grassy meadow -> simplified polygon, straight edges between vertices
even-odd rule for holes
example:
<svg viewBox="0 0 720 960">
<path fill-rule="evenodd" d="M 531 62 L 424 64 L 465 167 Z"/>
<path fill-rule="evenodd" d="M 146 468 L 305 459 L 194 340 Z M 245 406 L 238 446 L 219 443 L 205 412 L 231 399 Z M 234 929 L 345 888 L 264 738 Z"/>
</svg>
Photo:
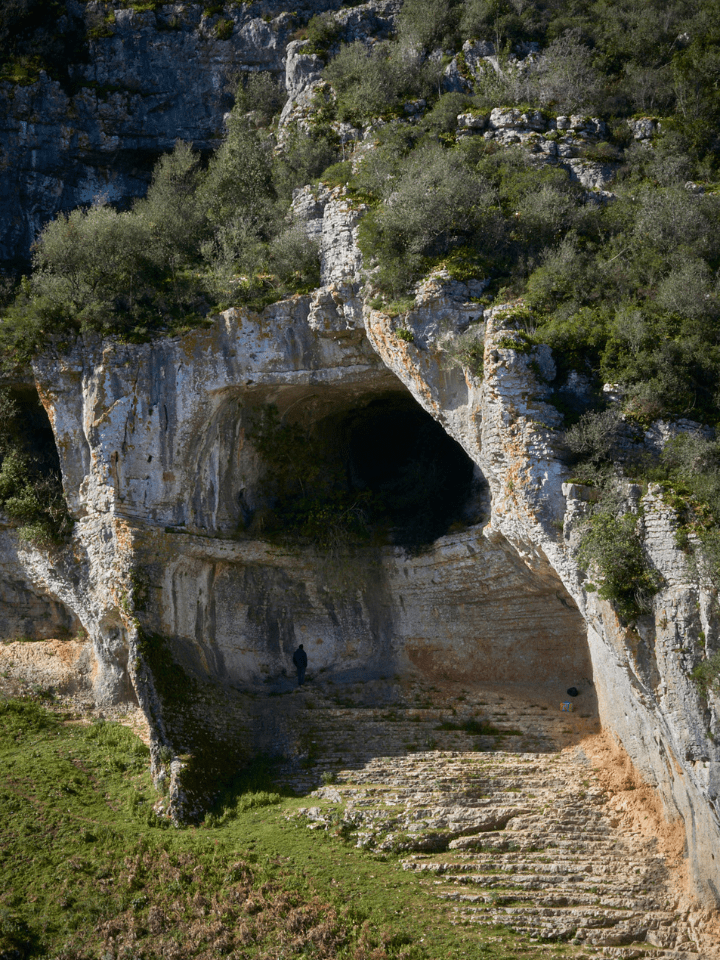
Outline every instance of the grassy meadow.
<svg viewBox="0 0 720 960">
<path fill-rule="evenodd" d="M 30 699 L 0 701 L 0 959 L 47 957 L 57 960 L 222 957 L 274 960 L 285 958 L 345 958 L 349 960 L 561 957 L 575 952 L 571 946 L 531 944 L 502 929 L 481 929 L 453 923 L 452 906 L 438 901 L 432 883 L 404 871 L 396 856 L 358 849 L 342 831 L 309 830 L 304 818 L 293 816 L 299 807 L 323 802 L 279 794 L 272 785 L 272 765 L 260 761 L 222 797 L 201 825 L 177 829 L 158 819 L 151 808 L 158 796 L 149 777 L 148 750 L 133 732 L 120 724 L 77 718 Z"/>
</svg>

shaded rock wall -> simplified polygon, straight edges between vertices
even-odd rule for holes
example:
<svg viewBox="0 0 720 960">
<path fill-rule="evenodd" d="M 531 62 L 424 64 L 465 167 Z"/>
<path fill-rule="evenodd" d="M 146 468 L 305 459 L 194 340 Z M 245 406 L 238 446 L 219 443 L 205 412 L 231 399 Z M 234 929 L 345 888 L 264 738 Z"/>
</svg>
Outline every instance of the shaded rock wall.
<svg viewBox="0 0 720 960">
<path fill-rule="evenodd" d="M 222 12 L 207 16 L 202 3 L 174 3 L 144 12 L 116 7 L 113 22 L 105 22 L 93 5 L 68 0 L 71 12 L 91 29 L 87 62 L 68 65 L 72 83 L 65 88 L 42 72 L 39 81 L 28 85 L 0 84 L 0 261 L 23 260 L 42 225 L 57 214 L 104 197 L 111 202 L 125 202 L 146 192 L 154 160 L 181 138 L 204 152 L 216 148 L 224 131 L 224 115 L 231 109 L 238 80 L 245 71 L 269 70 L 283 76 L 286 44 L 293 30 L 312 14 L 339 6 L 339 0 L 311 0 L 288 13 L 278 1 L 226 5 Z M 226 39 L 218 39 L 217 26 L 220 21 L 232 22 L 232 31 Z"/>
<path fill-rule="evenodd" d="M 17 536 L 13 525 L 1 524 L 0 529 L 0 637 L 4 640 L 24 639 L 33 640 L 71 636 L 77 633 L 82 624 L 76 614 L 46 592 L 42 586 L 29 583 L 23 561 L 18 554 Z"/>
<path fill-rule="evenodd" d="M 491 544 L 477 528 L 444 536 L 415 557 L 398 548 L 360 548 L 347 555 L 326 556 L 313 550 L 283 547 L 256 541 L 234 542 L 142 531 L 136 543 L 136 556 L 150 585 L 150 603 L 138 617 L 145 627 L 172 639 L 174 651 L 190 672 L 245 691 L 267 683 L 270 689 L 285 689 L 293 678 L 292 653 L 301 641 L 308 653 L 310 673 L 325 672 L 339 683 L 394 675 L 416 669 L 429 676 L 486 681 L 551 684 L 560 698 L 568 684 L 590 676 L 592 671 L 580 613 L 565 600 L 559 580 L 554 589 L 534 576 L 501 543 Z"/>
</svg>

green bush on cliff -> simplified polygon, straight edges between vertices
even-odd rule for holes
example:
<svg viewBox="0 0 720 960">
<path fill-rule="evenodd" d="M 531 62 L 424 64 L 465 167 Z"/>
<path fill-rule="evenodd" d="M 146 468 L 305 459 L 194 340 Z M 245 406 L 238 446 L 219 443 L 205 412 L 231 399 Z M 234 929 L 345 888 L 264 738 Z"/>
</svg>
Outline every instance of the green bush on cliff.
<svg viewBox="0 0 720 960">
<path fill-rule="evenodd" d="M 491 183 L 465 163 L 462 155 L 432 143 L 422 143 L 402 162 L 397 175 L 388 179 L 384 192 L 385 203 L 374 208 L 360 223 L 359 242 L 368 264 L 377 263 L 379 269 L 374 282 L 382 290 L 394 296 L 402 294 L 413 279 L 420 276 L 431 258 L 440 258 L 455 248 L 469 244 L 489 254 L 497 247 L 502 227 L 496 192 Z"/>
<path fill-rule="evenodd" d="M 581 569 L 594 572 L 593 576 L 599 575 L 601 584 L 598 593 L 601 598 L 612 601 L 622 617 L 631 620 L 651 609 L 651 598 L 659 590 L 659 579 L 657 573 L 650 565 L 644 553 L 637 531 L 638 518 L 634 514 L 616 515 L 611 506 L 606 503 L 593 512 L 587 521 L 578 555 L 578 562 Z"/>
<path fill-rule="evenodd" d="M 337 96 L 338 117 L 343 120 L 358 121 L 369 117 L 398 112 L 404 100 L 431 95 L 437 89 L 439 69 L 433 62 L 424 60 L 417 50 L 389 42 L 380 42 L 369 48 L 359 41 L 349 45 L 344 45 L 325 70 L 325 77 L 331 84 Z"/>
<path fill-rule="evenodd" d="M 62 542 L 69 536 L 74 522 L 69 514 L 63 492 L 57 455 L 51 437 L 43 437 L 43 432 L 33 429 L 17 403 L 5 389 L 0 394 L 0 507 L 10 519 L 19 524 L 21 538 L 45 546 Z"/>
<path fill-rule="evenodd" d="M 692 672 L 692 677 L 699 691 L 707 698 L 711 693 L 717 695 L 720 691 L 720 651 L 717 651 L 700 663 Z"/>
<path fill-rule="evenodd" d="M 287 99 L 287 95 L 281 82 L 268 72 L 264 72 L 246 74 L 238 85 L 234 113 L 240 115 L 252 112 L 255 118 L 265 126 L 269 125 L 282 109 Z"/>
</svg>

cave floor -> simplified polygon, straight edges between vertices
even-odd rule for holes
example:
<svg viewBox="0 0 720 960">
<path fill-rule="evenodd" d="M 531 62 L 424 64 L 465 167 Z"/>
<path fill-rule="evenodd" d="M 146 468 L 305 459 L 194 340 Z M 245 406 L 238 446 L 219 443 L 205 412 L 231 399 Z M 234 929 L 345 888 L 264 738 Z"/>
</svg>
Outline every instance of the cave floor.
<svg viewBox="0 0 720 960">
<path fill-rule="evenodd" d="M 317 681 L 293 693 L 307 706 L 307 756 L 300 766 L 287 764 L 279 777 L 283 785 L 308 798 L 310 804 L 294 814 L 311 830 L 326 831 L 367 850 L 399 854 L 399 866 L 454 907 L 457 924 L 486 929 L 502 925 L 538 943 L 567 942 L 578 946 L 580 957 L 718 957 L 700 929 L 692 929 L 682 905 L 682 873 L 660 842 L 652 809 L 644 808 L 634 782 L 625 791 L 610 787 L 597 761 L 603 745 L 590 686 L 578 697 L 572 713 L 561 712 L 557 690 L 416 681 L 404 684 L 403 695 L 388 706 L 373 706 L 373 683 L 340 688 Z"/>
</svg>

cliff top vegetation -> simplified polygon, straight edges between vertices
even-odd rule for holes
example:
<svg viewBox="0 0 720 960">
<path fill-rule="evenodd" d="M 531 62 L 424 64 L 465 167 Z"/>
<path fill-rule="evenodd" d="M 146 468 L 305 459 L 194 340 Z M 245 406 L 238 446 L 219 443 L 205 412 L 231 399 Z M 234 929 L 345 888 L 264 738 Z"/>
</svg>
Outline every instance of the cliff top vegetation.
<svg viewBox="0 0 720 960">
<path fill-rule="evenodd" d="M 158 161 L 147 196 L 122 211 L 103 200 L 59 216 L 37 238 L 30 275 L 6 279 L 1 295 L 0 349 L 7 365 L 25 361 L 52 344 L 63 347 L 85 330 L 137 340 L 176 332 L 205 320 L 220 308 L 236 305 L 259 309 L 276 299 L 312 290 L 320 280 L 318 248 L 292 214 L 293 190 L 320 179 L 339 186 L 367 209 L 359 231 L 370 297 L 375 305 L 411 302 L 415 283 L 440 264 L 457 278 L 484 280 L 484 305 L 522 298 L 529 310 L 525 337 L 552 345 L 559 386 L 573 369 L 597 384 L 619 384 L 626 414 L 642 425 L 661 417 L 686 417 L 715 425 L 720 419 L 720 192 L 718 188 L 720 97 L 717 87 L 720 11 L 711 0 L 657 2 L 538 0 L 524 5 L 506 0 L 405 0 L 391 40 L 352 40 L 332 12 L 313 17 L 305 30 L 307 45 L 325 64 L 323 80 L 301 122 L 277 127 L 286 94 L 269 74 L 251 74 L 240 86 L 224 142 L 208 161 L 183 142 Z M 0 17 L 10 50 L 36 41 L 30 25 L 32 0 L 13 0 Z M 518 108 L 535 130 L 530 138 L 483 135 L 493 108 Z M 587 187 L 581 170 L 595 171 L 609 190 Z M 638 140 L 634 117 L 645 117 L 650 132 Z M 349 124 L 354 140 L 340 142 Z"/>
</svg>

